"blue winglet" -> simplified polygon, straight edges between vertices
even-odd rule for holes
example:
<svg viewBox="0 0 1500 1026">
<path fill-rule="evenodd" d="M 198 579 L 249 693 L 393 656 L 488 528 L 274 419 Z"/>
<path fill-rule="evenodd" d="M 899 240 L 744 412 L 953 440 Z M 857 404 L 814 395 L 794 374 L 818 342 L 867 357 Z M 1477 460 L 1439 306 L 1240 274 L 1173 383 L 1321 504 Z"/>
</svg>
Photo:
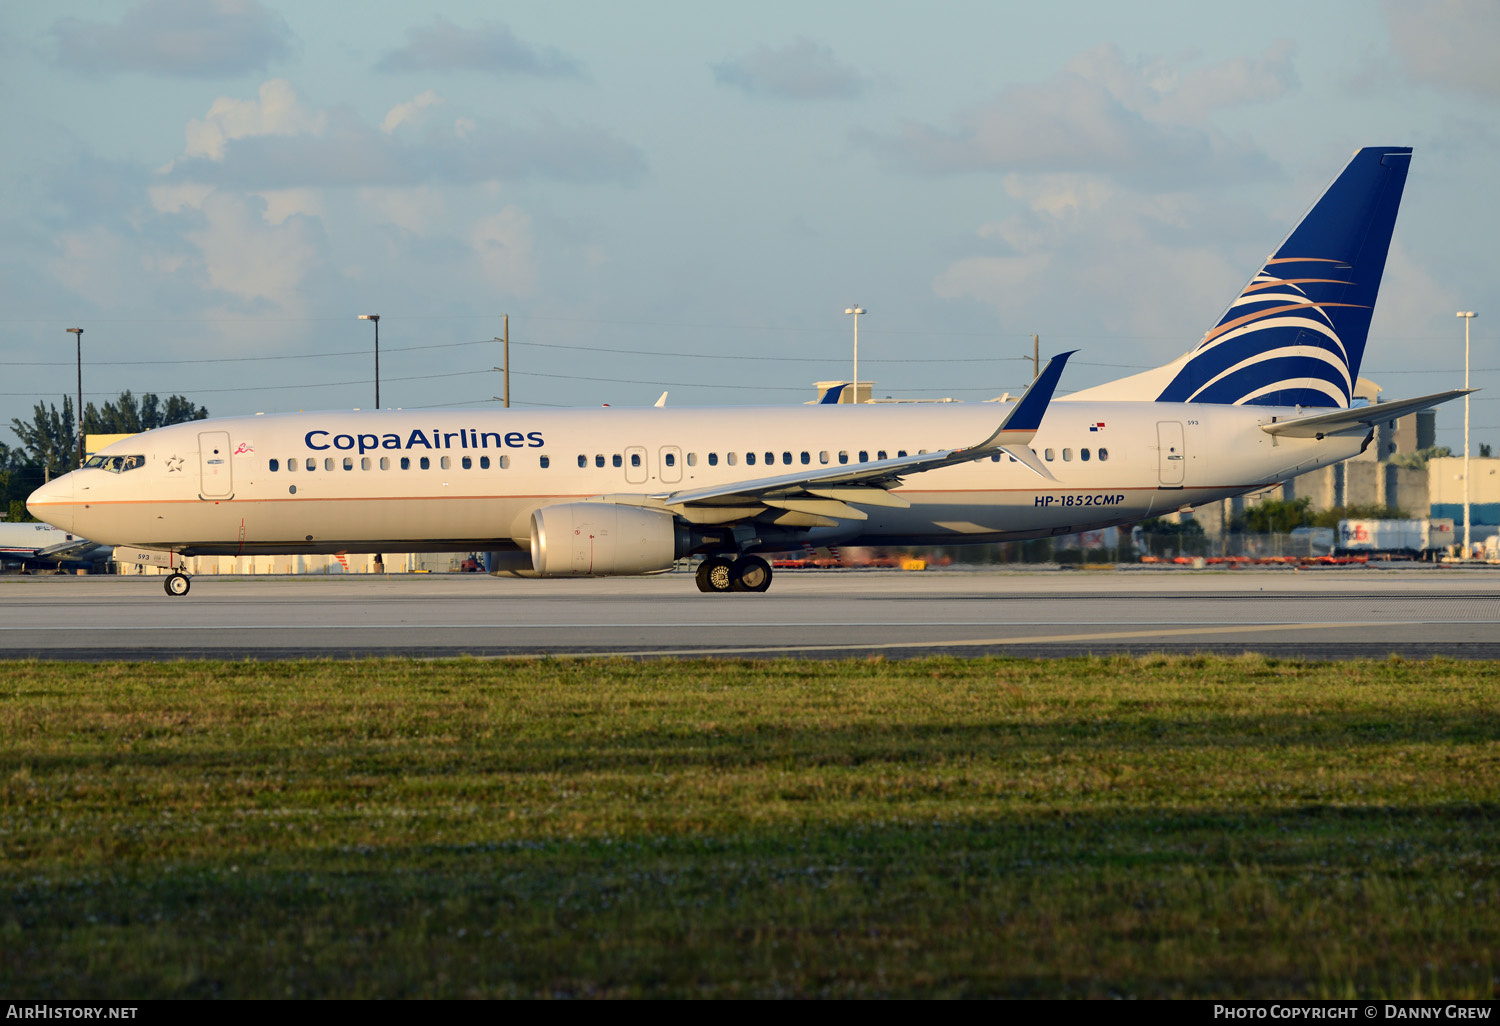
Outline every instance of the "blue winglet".
<svg viewBox="0 0 1500 1026">
<path fill-rule="evenodd" d="M 838 404 L 844 391 L 849 386 L 846 384 L 840 384 L 836 386 L 829 388 L 819 402 L 820 405 L 833 404 Z"/>
<path fill-rule="evenodd" d="M 1027 389 L 1000 427 L 999 432 L 1025 431 L 1034 432 L 1038 430 L 1043 416 L 1051 401 L 1067 361 L 1077 350 L 1052 356 L 1047 365 Z"/>
</svg>

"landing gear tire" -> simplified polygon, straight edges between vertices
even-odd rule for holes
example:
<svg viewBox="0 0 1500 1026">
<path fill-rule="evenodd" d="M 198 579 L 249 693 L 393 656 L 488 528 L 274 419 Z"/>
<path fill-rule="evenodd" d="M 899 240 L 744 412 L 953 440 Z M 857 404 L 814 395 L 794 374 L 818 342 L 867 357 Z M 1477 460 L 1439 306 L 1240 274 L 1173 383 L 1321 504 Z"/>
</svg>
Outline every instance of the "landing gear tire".
<svg viewBox="0 0 1500 1026">
<path fill-rule="evenodd" d="M 700 565 L 696 573 L 696 581 L 699 591 L 707 593 L 724 593 L 733 590 L 736 578 L 733 571 L 735 564 L 730 559 L 720 556 L 707 556 Z"/>
<path fill-rule="evenodd" d="M 744 592 L 765 592 L 770 586 L 773 574 L 770 564 L 760 556 L 748 555 L 739 558 L 733 564 L 731 570 L 733 581 L 732 590 Z"/>
<path fill-rule="evenodd" d="M 186 595 L 190 589 L 190 578 L 182 573 L 174 573 L 166 577 L 164 584 L 164 588 L 167 595 L 175 597 Z"/>
</svg>

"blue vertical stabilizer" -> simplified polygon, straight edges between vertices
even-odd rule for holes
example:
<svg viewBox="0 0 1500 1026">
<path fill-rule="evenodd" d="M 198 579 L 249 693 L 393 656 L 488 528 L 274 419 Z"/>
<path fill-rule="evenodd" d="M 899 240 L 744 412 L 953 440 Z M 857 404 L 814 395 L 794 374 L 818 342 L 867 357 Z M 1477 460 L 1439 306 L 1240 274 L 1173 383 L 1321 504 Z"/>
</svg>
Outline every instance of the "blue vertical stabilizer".
<svg viewBox="0 0 1500 1026">
<path fill-rule="evenodd" d="M 1359 150 L 1308 213 L 1181 365 L 1157 398 L 1161 401 L 1290 406 L 1348 407 L 1361 362 L 1410 161 L 1411 148 L 1371 147 Z"/>
</svg>

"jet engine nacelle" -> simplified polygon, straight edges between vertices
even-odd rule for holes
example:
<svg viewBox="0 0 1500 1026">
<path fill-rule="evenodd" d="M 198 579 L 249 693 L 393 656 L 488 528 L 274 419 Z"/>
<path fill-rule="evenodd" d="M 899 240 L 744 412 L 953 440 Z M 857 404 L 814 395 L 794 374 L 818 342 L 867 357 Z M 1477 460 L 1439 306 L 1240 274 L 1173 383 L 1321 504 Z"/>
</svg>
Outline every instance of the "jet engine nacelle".
<svg viewBox="0 0 1500 1026">
<path fill-rule="evenodd" d="M 531 517 L 531 564 L 538 576 L 598 576 L 652 573 L 670 569 L 680 552 L 686 552 L 686 533 L 679 530 L 672 514 L 659 510 L 601 502 L 585 502 L 547 506 L 534 511 Z M 684 545 L 679 549 L 679 535 Z"/>
</svg>

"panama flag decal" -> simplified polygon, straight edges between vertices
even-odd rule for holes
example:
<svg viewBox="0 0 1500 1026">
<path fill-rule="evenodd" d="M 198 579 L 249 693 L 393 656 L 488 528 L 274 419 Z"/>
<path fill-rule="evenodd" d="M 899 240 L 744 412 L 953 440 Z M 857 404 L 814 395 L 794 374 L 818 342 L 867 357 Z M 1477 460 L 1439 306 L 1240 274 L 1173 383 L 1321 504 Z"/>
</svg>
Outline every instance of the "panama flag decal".
<svg viewBox="0 0 1500 1026">
<path fill-rule="evenodd" d="M 1098 422 L 1089 426 L 1089 432 L 1098 432 L 1105 428 L 1105 422 Z"/>
</svg>

